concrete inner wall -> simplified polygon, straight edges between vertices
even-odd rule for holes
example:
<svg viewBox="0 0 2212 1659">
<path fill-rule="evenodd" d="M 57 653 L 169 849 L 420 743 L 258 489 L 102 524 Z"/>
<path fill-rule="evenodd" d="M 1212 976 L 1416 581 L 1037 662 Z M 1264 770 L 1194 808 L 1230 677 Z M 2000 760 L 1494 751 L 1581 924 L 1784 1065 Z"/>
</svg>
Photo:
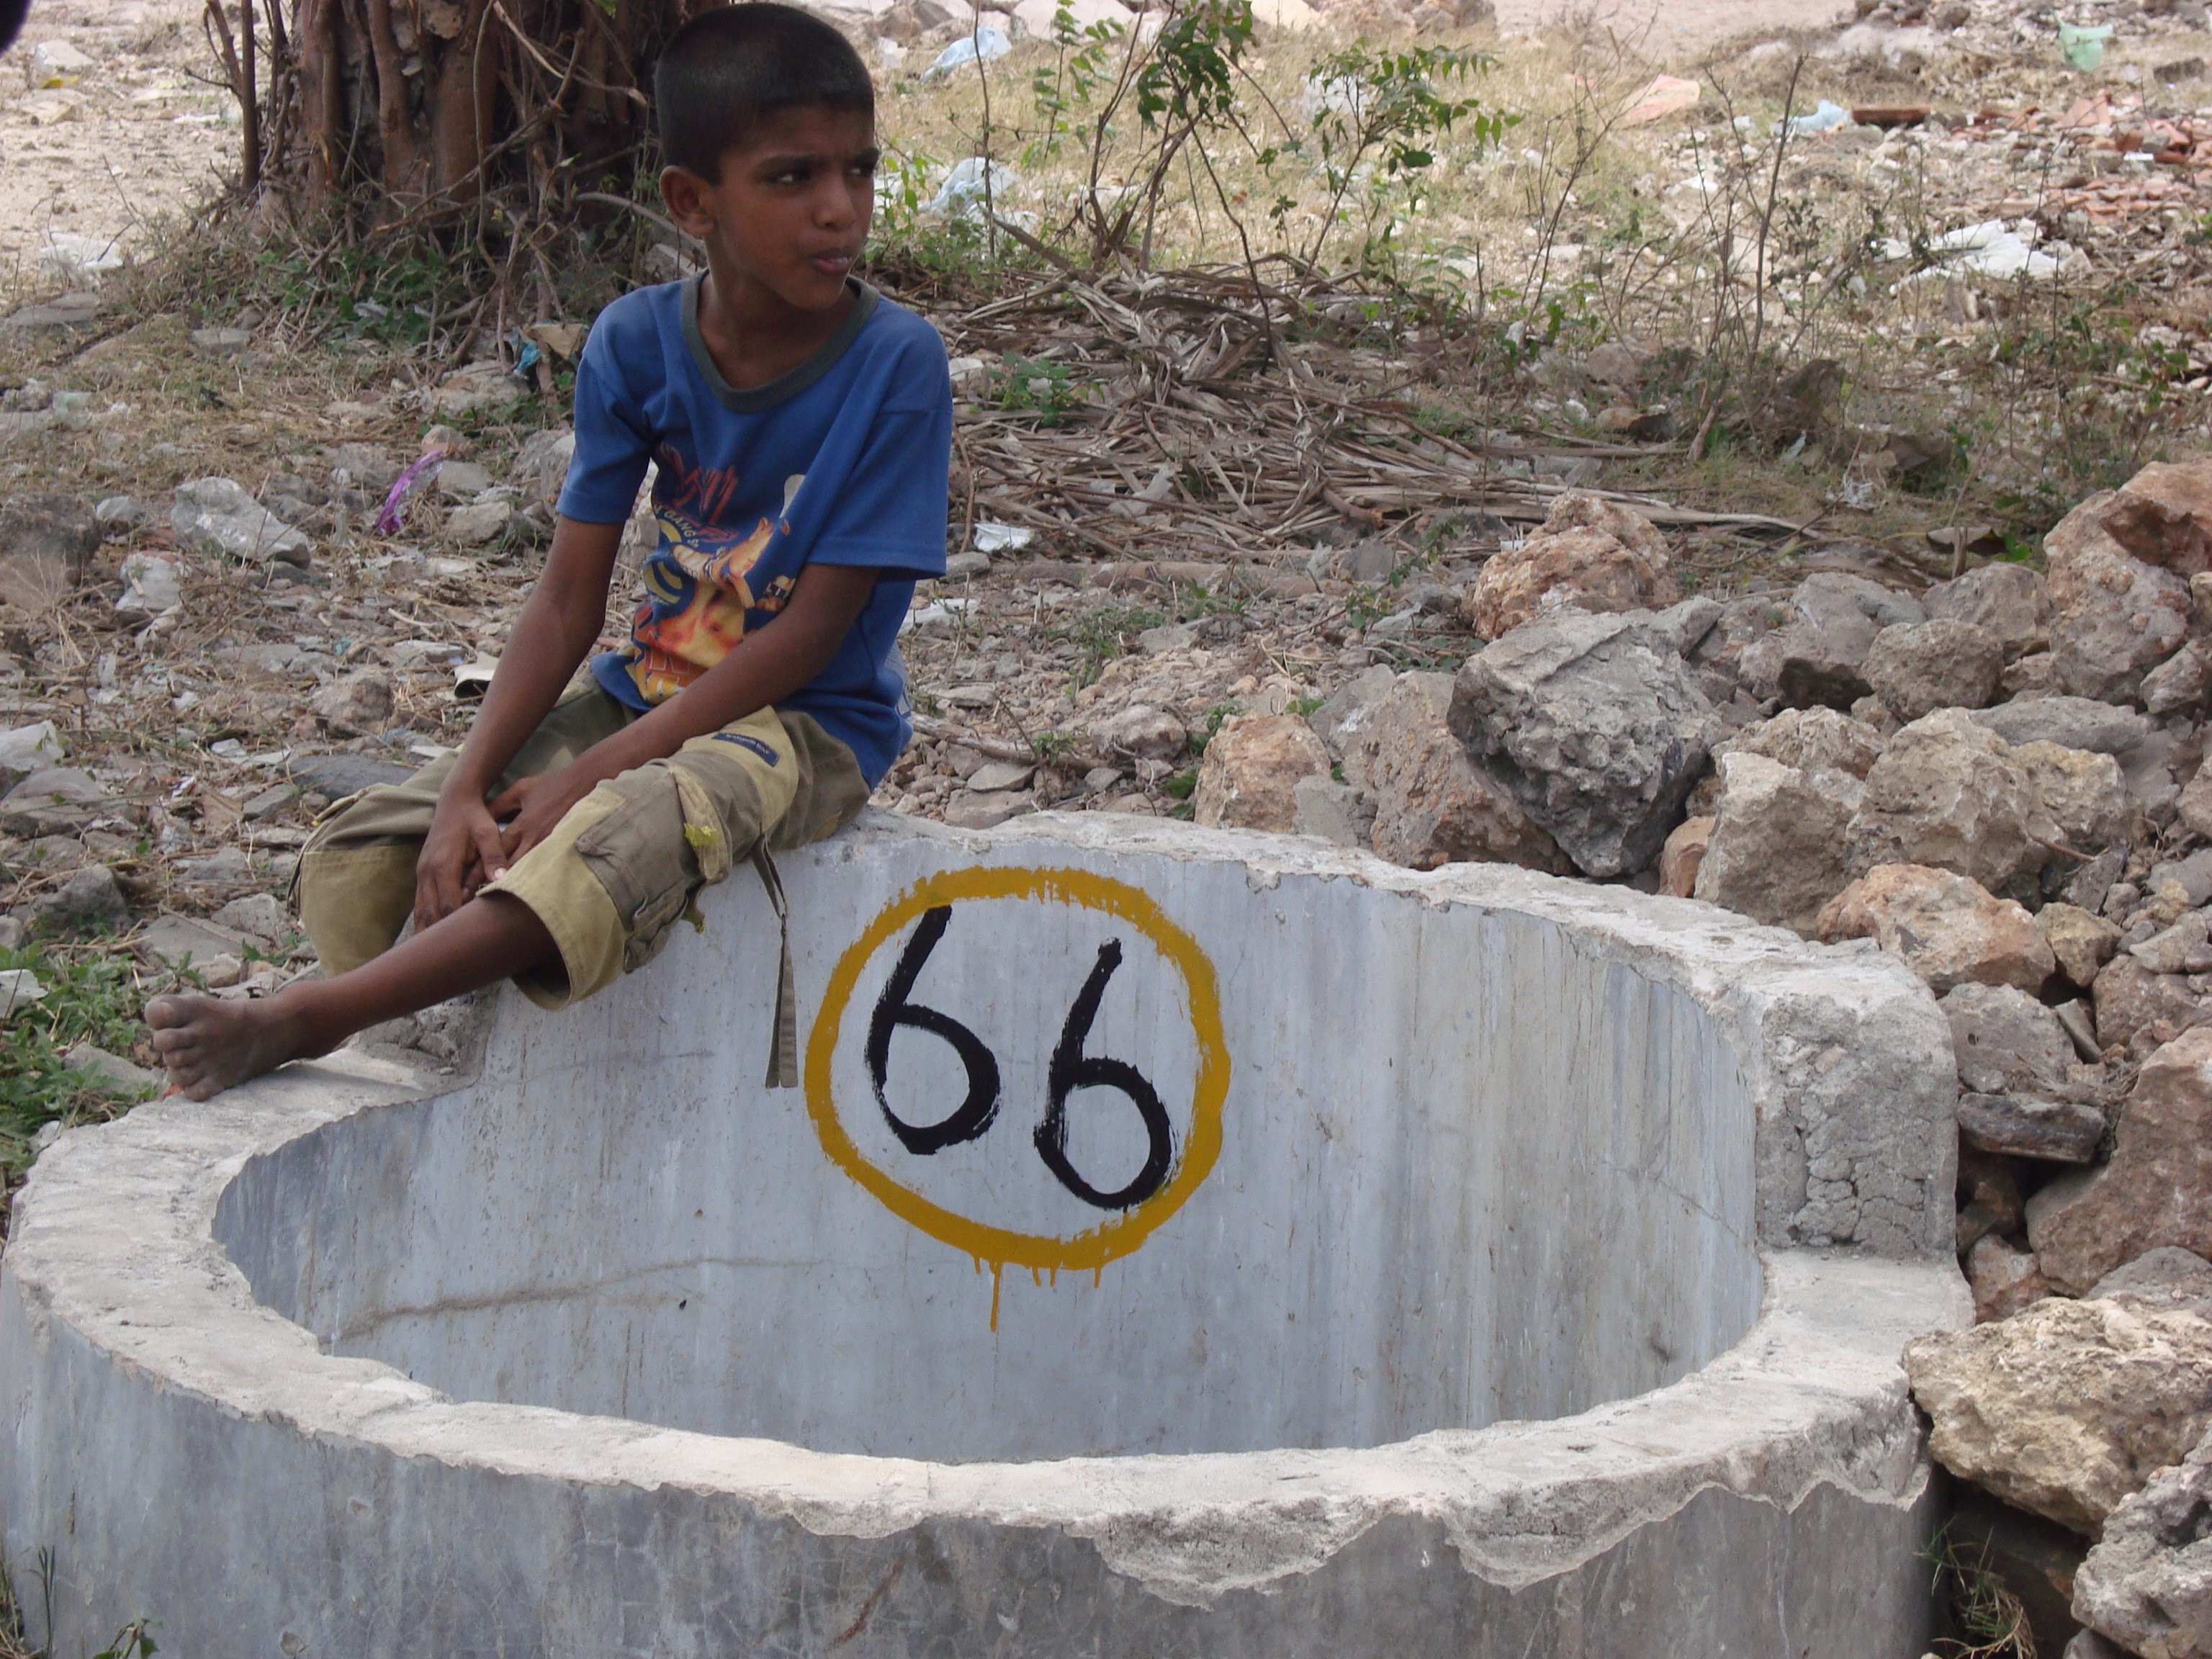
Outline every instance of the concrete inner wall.
<svg viewBox="0 0 2212 1659">
<path fill-rule="evenodd" d="M 1675 1381 L 1729 1346 L 1757 1313 L 1752 1109 L 1731 1048 L 1697 1004 L 1555 922 L 1293 874 L 1263 885 L 1234 861 L 1055 848 L 998 853 L 994 862 L 1077 865 L 1142 890 L 1211 962 L 1231 1071 L 1217 1163 L 1139 1248 L 1097 1273 L 1005 1270 L 904 1220 L 830 1158 L 803 1095 L 763 1088 L 775 960 L 774 921 L 749 872 L 708 894 L 704 934 L 684 927 L 653 969 L 556 1017 L 504 998 L 480 1079 L 453 1095 L 353 1116 L 249 1163 L 224 1198 L 216 1231 L 264 1303 L 341 1353 L 376 1358 L 459 1398 L 535 1404 L 826 1449 L 951 1461 L 1383 1444 L 1431 1430 L 1568 1414 Z M 860 971 L 829 1069 L 835 1115 L 870 1163 L 945 1210 L 1011 1231 L 1073 1240 L 1124 1213 L 1073 1197 L 1036 1151 L 1054 1049 L 1105 941 L 1123 947 L 1080 1052 L 1133 1062 L 1158 1091 L 1180 1159 L 1189 1149 L 1198 1051 L 1189 984 L 1140 931 L 1100 910 L 1034 896 L 958 902 L 908 998 L 963 1021 L 996 1058 L 1002 1105 L 987 1133 L 921 1157 L 895 1140 L 869 1088 L 868 1017 L 916 927 L 897 927 Z M 833 965 L 917 878 L 974 863 L 960 848 L 917 837 L 802 866 L 790 880 L 802 1023 L 819 1021 Z M 1134 1177 L 1149 1146 L 1126 1096 L 1102 1087 L 1070 1095 L 1066 1157 L 1102 1191 Z M 961 1097 L 966 1073 L 938 1037 L 895 1027 L 884 1098 L 911 1125 L 939 1121 Z"/>
</svg>

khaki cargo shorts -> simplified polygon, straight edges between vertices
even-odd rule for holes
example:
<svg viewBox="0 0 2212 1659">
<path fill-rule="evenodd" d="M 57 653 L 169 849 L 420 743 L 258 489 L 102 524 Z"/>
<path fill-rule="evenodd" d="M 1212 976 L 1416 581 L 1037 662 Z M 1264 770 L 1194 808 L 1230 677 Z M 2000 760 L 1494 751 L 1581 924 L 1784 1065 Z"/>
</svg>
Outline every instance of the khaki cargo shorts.
<svg viewBox="0 0 2212 1659">
<path fill-rule="evenodd" d="M 852 751 L 805 714 L 766 709 L 685 744 L 676 753 L 601 783 L 564 816 L 550 836 L 481 891 L 507 893 L 529 906 L 560 949 L 560 967 L 516 979 L 521 990 L 540 1006 L 555 1009 L 589 995 L 657 955 L 676 921 L 690 914 L 698 891 L 761 850 L 784 851 L 830 836 L 857 817 L 870 792 Z M 337 805 L 319 824 L 301 854 L 298 888 L 301 920 L 328 975 L 356 968 L 392 946 L 414 909 L 416 860 L 455 757 L 446 756 L 399 784 L 374 787 Z M 596 686 L 564 699 L 526 743 L 499 787 L 562 767 L 635 718 L 635 713 Z"/>
</svg>

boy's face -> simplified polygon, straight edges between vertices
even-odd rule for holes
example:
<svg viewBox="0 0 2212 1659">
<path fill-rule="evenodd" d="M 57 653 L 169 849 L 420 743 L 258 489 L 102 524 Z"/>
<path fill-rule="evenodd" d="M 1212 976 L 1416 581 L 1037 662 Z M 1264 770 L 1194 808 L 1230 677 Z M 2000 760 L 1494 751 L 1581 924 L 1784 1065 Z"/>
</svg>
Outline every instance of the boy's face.
<svg viewBox="0 0 2212 1659">
<path fill-rule="evenodd" d="M 661 177 L 662 194 L 676 222 L 708 246 L 714 270 L 726 271 L 744 285 L 758 284 L 798 310 L 818 312 L 837 303 L 869 230 L 873 207 L 873 179 L 879 155 L 870 113 L 804 106 L 781 112 L 763 123 L 748 140 L 725 153 L 716 184 L 680 167 L 667 167 Z"/>
</svg>

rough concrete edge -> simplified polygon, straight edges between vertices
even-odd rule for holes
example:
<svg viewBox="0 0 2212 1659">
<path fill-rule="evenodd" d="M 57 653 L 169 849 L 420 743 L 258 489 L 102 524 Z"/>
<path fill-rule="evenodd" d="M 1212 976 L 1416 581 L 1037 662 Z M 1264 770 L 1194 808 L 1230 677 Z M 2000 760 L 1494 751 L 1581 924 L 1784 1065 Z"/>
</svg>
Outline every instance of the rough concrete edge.
<svg viewBox="0 0 2212 1659">
<path fill-rule="evenodd" d="M 1896 1356 L 1912 1334 L 1966 1322 L 1966 1291 L 1951 1261 L 1896 1262 L 1786 1250 L 1765 1255 L 1766 1301 L 1750 1333 L 1725 1355 L 1669 1388 L 1560 1420 L 1437 1433 L 1376 1449 L 949 1466 L 810 1451 L 778 1443 L 717 1437 L 537 1407 L 457 1403 L 374 1361 L 325 1357 L 311 1334 L 258 1304 L 211 1231 L 222 1194 L 247 1159 L 348 1114 L 425 1096 L 422 1076 L 353 1056 L 270 1077 L 205 1106 L 158 1102 L 109 1127 L 65 1134 L 33 1172 L 0 1274 L 38 1341 L 55 1318 L 157 1386 L 193 1390 L 223 1408 L 422 1457 L 522 1477 L 717 1492 L 827 1535 L 884 1536 L 949 1512 L 1091 1539 L 1106 1564 L 1165 1600 L 1194 1604 L 1316 1568 L 1387 1516 L 1413 1513 L 1442 1521 L 1471 1572 L 1512 1586 L 1567 1571 L 1715 1486 L 1792 1510 L 1822 1483 L 1893 1506 L 1918 1501 L 1927 1463 Z M 1443 902 L 1515 909 L 1591 931 L 1757 1030 L 1805 1001 L 1836 1006 L 1835 970 L 1876 1005 L 1895 1003 L 1904 970 L 1743 925 L 1723 911 L 1492 867 L 1423 875 L 1303 842 L 1164 826 L 1137 835 L 1068 834 L 1064 818 L 993 836 L 889 827 L 987 854 L 1050 839 L 1098 851 L 1232 857 L 1269 885 L 1285 873 L 1342 877 Z M 1831 1049 L 1788 1033 L 1766 1086 L 1787 1091 Z M 1770 978 L 1729 1000 L 1730 969 L 1755 964 Z M 887 830 L 872 823 L 839 847 L 847 856 Z M 1728 960 L 1691 962 L 1690 944 Z M 1837 1098 L 1865 1086 L 1847 1075 Z"/>
</svg>

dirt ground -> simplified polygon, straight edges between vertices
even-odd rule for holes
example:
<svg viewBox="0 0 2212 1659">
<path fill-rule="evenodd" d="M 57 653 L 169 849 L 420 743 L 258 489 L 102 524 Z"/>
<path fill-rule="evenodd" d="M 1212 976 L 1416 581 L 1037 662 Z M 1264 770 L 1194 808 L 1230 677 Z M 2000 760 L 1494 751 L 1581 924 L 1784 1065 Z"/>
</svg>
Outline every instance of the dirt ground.
<svg viewBox="0 0 2212 1659">
<path fill-rule="evenodd" d="M 151 224 L 179 216 L 208 195 L 222 167 L 233 161 L 238 133 L 228 94 L 207 82 L 212 64 L 193 0 L 50 0 L 33 8 L 21 40 L 0 59 L 0 289 L 49 288 L 64 269 L 144 243 Z M 65 73 L 61 87 L 33 84 L 36 47 L 47 41 L 64 41 L 91 60 L 89 67 Z"/>
</svg>

